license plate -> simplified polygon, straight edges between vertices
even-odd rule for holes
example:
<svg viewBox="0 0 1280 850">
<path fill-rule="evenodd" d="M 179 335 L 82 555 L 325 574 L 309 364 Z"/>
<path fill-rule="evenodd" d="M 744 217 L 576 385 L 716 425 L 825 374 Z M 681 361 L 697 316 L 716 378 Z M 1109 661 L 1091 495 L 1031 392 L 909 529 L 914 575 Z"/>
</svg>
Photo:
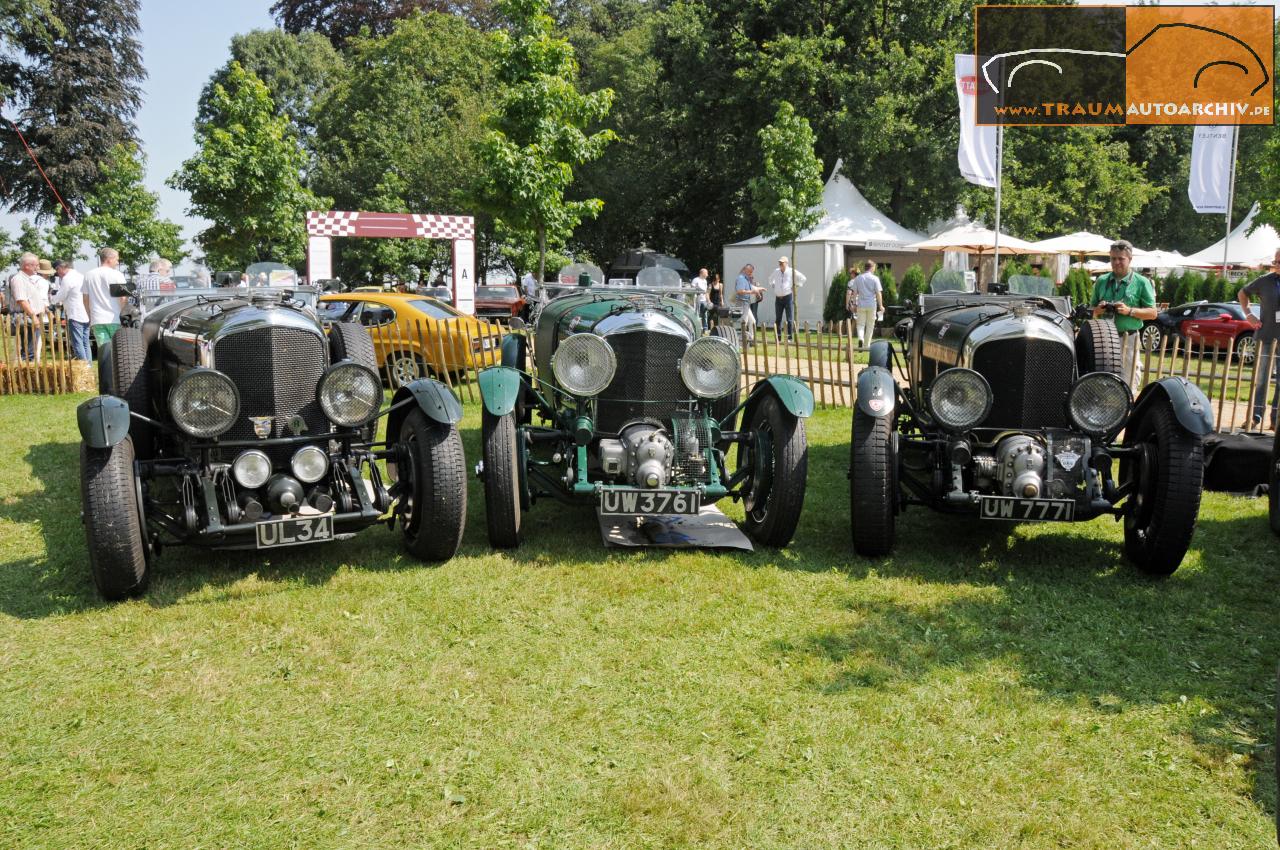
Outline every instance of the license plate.
<svg viewBox="0 0 1280 850">
<path fill-rule="evenodd" d="M 256 542 L 259 549 L 306 544 L 334 539 L 332 513 L 315 516 L 292 518 L 259 522 L 256 526 Z"/>
<path fill-rule="evenodd" d="M 1038 522 L 1073 521 L 1075 503 L 1070 500 L 1040 499 L 1030 499 L 996 496 L 981 496 L 980 515 L 983 519 L 1025 522 Z"/>
<path fill-rule="evenodd" d="M 700 510 L 700 492 L 694 491 L 650 490 L 617 488 L 602 490 L 599 511 L 601 515 L 614 516 L 643 515 L 697 515 Z"/>
</svg>

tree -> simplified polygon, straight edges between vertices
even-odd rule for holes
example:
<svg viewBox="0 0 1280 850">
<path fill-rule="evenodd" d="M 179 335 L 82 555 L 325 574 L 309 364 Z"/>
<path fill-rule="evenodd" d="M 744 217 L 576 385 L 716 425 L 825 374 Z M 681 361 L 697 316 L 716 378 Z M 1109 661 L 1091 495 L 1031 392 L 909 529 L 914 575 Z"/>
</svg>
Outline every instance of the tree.
<svg viewBox="0 0 1280 850">
<path fill-rule="evenodd" d="M 756 213 L 771 247 L 791 243 L 791 268 L 795 269 L 795 240 L 801 233 L 814 227 L 820 221 L 823 190 L 821 163 L 814 154 L 814 135 L 808 121 L 797 114 L 789 102 L 784 101 L 779 105 L 773 123 L 762 128 L 758 133 L 763 156 L 763 169 L 761 175 L 751 180 L 749 185 Z"/>
<path fill-rule="evenodd" d="M 23 219 L 20 223 L 18 236 L 15 242 L 20 253 L 29 252 L 41 257 L 48 257 L 48 250 L 43 240 L 43 236 L 39 228 L 29 220 Z"/>
<path fill-rule="evenodd" d="M 49 43 L 54 33 L 61 32 L 61 23 L 52 13 L 50 0 L 0 0 L 0 55 L 13 57 L 20 52 L 22 43 Z M 0 59 L 0 104 L 4 103 L 18 86 L 22 70 L 21 63 L 10 59 Z"/>
<path fill-rule="evenodd" d="M 476 25 L 487 27 L 493 23 L 493 10 L 488 0 L 471 0 L 467 2 L 454 2 L 450 0 L 275 0 L 270 9 L 272 15 L 286 32 L 297 34 L 310 30 L 324 35 L 336 45 L 343 46 L 348 40 L 366 30 L 371 35 L 385 35 L 393 29 L 397 21 L 409 17 L 418 12 L 436 12 L 448 14 Z"/>
<path fill-rule="evenodd" d="M 32 31 L 17 39 L 27 61 L 17 92 L 18 123 L 54 187 L 77 216 L 84 211 L 88 194 L 100 178 L 99 159 L 118 143 L 135 141 L 136 133 L 133 119 L 140 105 L 140 83 L 145 77 L 138 40 L 138 0 L 51 0 L 50 6 L 62 27 L 49 38 Z M 0 133 L 0 183 L 7 187 L 6 203 L 11 209 L 28 211 L 41 218 L 54 214 L 61 207 L 14 133 Z"/>
<path fill-rule="evenodd" d="M 224 268 L 242 268 L 256 261 L 273 260 L 298 265 L 304 256 L 306 210 L 327 208 L 329 201 L 315 196 L 301 184 L 301 171 L 307 159 L 285 116 L 277 112 L 264 83 L 233 61 L 225 83 L 213 86 L 208 119 L 196 122 L 197 153 L 169 178 L 168 185 L 191 194 L 190 214 L 209 219 L 213 224 L 196 237 L 211 263 Z"/>
<path fill-rule="evenodd" d="M 45 234 L 51 259 L 75 261 L 87 258 L 82 249 L 86 237 L 86 231 L 82 223 L 70 222 L 62 213 L 56 217 L 55 223 L 46 230 Z"/>
<path fill-rule="evenodd" d="M 157 217 L 158 197 L 144 187 L 145 158 L 137 146 L 121 144 L 111 150 L 101 164 L 102 179 L 87 199 L 90 211 L 83 221 L 83 232 L 90 242 L 97 246 L 110 246 L 118 251 L 122 265 L 135 268 L 157 256 L 165 257 L 176 264 L 186 257 L 179 225 Z"/>
<path fill-rule="evenodd" d="M 553 22 L 546 10 L 548 0 L 501 0 L 500 8 L 511 30 L 497 33 L 497 74 L 505 92 L 489 123 L 490 129 L 479 147 L 483 171 L 479 192 L 481 202 L 509 229 L 535 238 L 539 254 L 539 280 L 544 279 L 547 249 L 562 244 L 583 218 L 596 215 L 604 204 L 600 199 L 568 200 L 564 197 L 573 180 L 574 167 L 598 158 L 616 135 L 607 128 L 588 134 L 585 129 L 607 116 L 614 96 L 610 88 L 584 94 L 576 89 L 578 66 L 570 43 L 552 35 Z"/>
</svg>

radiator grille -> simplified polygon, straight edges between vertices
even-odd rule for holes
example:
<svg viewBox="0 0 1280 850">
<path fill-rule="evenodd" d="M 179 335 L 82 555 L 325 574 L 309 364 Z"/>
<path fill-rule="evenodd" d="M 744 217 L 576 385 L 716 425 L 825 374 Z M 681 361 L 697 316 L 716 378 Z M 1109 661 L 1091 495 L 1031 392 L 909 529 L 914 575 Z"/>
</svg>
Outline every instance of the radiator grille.
<svg viewBox="0 0 1280 850">
<path fill-rule="evenodd" d="M 307 434 L 325 433 L 331 428 L 316 398 L 316 389 L 327 362 L 325 337 L 299 329 L 270 327 L 232 333 L 217 342 L 214 351 L 214 365 L 235 383 L 240 395 L 240 417 L 222 438 L 230 440 L 257 439 L 250 417 L 272 417 L 271 437 L 289 436 L 288 421 L 294 414 L 301 415 L 307 427 Z M 275 463 L 287 458 L 293 449 L 285 447 L 267 450 Z"/>
<path fill-rule="evenodd" d="M 994 397 L 991 411 L 982 427 L 1033 429 L 1066 427 L 1065 401 L 1073 380 L 1075 366 L 1074 353 L 1068 346 L 1049 340 L 1021 338 L 986 342 L 979 346 L 974 356 L 973 366 L 990 384 Z"/>
<path fill-rule="evenodd" d="M 689 409 L 693 399 L 680 377 L 678 364 L 689 342 L 682 337 L 646 331 L 639 331 L 605 337 L 616 354 L 617 370 L 612 381 L 598 397 L 597 413 L 599 430 L 615 434 L 626 421 L 638 418 L 650 418 L 665 422 L 679 411 Z"/>
</svg>

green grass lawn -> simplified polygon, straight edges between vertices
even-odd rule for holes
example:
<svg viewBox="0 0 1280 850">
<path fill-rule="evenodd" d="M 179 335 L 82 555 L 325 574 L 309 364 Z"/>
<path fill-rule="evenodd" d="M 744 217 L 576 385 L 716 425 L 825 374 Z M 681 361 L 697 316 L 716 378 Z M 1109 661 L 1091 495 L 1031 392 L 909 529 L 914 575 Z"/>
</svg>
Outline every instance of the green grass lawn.
<svg viewBox="0 0 1280 850">
<path fill-rule="evenodd" d="M 461 555 L 443 566 L 425 566 L 403 556 L 397 534 L 371 528 L 349 542 L 272 554 L 166 551 L 148 597 L 116 606 L 97 602 L 89 578 L 79 508 L 74 398 L 0 398 L 0 740 L 0 848 L 242 847 L 719 848 L 1274 847 L 1273 721 L 1280 561 L 1261 500 L 1207 495 L 1193 549 L 1181 570 L 1163 583 L 1140 578 L 1120 557 L 1121 529 L 1109 519 L 1076 526 L 980 526 L 914 509 L 904 517 L 895 558 L 869 561 L 852 557 L 848 529 L 846 412 L 823 412 L 810 422 L 810 488 L 797 542 L 787 550 L 743 554 L 606 552 L 591 512 L 540 502 L 531 514 L 526 545 L 511 555 L 488 551 L 480 491 L 473 480 L 468 529 Z M 465 422 L 469 464 L 479 457 L 475 406 Z"/>
</svg>

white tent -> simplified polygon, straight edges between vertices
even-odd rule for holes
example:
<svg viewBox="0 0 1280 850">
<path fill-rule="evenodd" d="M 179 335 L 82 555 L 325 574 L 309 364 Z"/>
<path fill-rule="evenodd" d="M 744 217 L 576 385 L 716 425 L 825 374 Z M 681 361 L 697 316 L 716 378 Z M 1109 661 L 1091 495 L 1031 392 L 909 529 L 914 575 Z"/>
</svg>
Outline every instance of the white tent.
<svg viewBox="0 0 1280 850">
<path fill-rule="evenodd" d="M 795 267 L 808 279 L 796 294 L 796 322 L 820 323 L 826 297 L 832 277 L 849 263 L 866 259 L 892 264 L 894 274 L 899 279 L 911 263 L 919 262 L 926 266 L 940 255 L 931 254 L 926 258 L 906 246 L 925 237 L 894 222 L 869 203 L 852 183 L 840 173 L 841 164 L 838 160 L 823 190 L 822 218 L 814 228 L 800 235 L 796 242 Z M 735 279 L 745 264 L 754 264 L 756 284 L 767 288 L 769 275 L 778 265 L 778 258 L 791 253 L 790 243 L 771 248 L 765 235 L 723 246 L 723 275 L 726 291 L 731 292 Z M 773 295 L 769 291 L 760 307 L 760 320 L 770 324 L 774 321 Z"/>
<path fill-rule="evenodd" d="M 1280 236 L 1271 225 L 1262 225 L 1249 233 L 1260 206 L 1255 202 L 1247 215 L 1225 240 L 1221 240 L 1197 253 L 1184 257 L 1182 264 L 1189 267 L 1209 268 L 1222 266 L 1224 259 L 1224 245 L 1227 249 L 1225 254 L 1228 265 L 1253 267 L 1269 265 L 1276 251 L 1280 249 Z"/>
</svg>

